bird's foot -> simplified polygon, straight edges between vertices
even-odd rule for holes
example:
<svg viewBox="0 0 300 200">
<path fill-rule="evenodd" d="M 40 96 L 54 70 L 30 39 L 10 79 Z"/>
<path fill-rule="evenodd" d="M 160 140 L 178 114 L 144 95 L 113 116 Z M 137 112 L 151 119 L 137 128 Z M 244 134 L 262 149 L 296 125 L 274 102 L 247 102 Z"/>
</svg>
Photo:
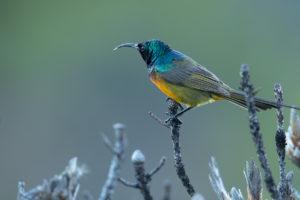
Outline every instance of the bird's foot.
<svg viewBox="0 0 300 200">
<path fill-rule="evenodd" d="M 176 117 L 180 116 L 178 114 L 180 113 L 178 113 L 174 115 L 172 115 L 168 113 L 166 113 L 169 117 L 166 121 L 165 119 L 165 124 L 170 124 L 168 123 L 173 122 L 179 125 L 182 124 L 181 120 L 180 120 Z"/>
<path fill-rule="evenodd" d="M 182 115 L 186 112 L 193 108 L 192 106 L 190 107 L 186 107 L 188 108 L 184 109 L 177 113 L 173 115 L 169 113 L 165 113 L 170 117 L 165 121 L 165 123 L 169 123 L 171 121 L 179 123 L 177 124 L 182 124 L 182 122 L 177 118 Z M 173 120 L 178 120 L 176 121 Z"/>
</svg>

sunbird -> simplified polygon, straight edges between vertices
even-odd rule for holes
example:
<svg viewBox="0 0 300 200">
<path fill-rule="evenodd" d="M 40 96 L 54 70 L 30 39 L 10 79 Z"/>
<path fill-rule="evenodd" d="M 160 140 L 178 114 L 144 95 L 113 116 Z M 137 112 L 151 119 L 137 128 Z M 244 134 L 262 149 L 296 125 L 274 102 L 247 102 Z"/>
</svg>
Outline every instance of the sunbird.
<svg viewBox="0 0 300 200">
<path fill-rule="evenodd" d="M 193 108 L 220 100 L 227 100 L 242 107 L 247 108 L 245 97 L 244 93 L 233 89 L 223 82 L 214 74 L 191 58 L 180 52 L 172 49 L 169 45 L 160 40 L 149 40 L 141 43 L 126 43 L 118 46 L 113 50 L 116 50 L 122 47 L 129 47 L 137 49 L 146 63 L 149 77 L 152 82 L 165 94 L 170 98 L 179 103 L 186 105 L 186 108 L 179 112 L 174 116 L 170 116 L 173 118 L 177 117 L 189 110 Z M 255 97 L 256 110 L 265 110 L 273 108 L 277 108 L 280 106 L 300 110 L 300 108 L 288 105 L 278 103 L 257 97 Z"/>
</svg>

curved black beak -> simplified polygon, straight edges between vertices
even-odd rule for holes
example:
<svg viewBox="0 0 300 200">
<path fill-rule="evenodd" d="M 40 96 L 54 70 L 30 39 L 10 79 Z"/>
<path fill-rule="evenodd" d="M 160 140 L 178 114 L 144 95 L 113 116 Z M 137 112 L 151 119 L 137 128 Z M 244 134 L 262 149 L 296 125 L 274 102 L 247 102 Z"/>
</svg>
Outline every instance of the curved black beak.
<svg viewBox="0 0 300 200">
<path fill-rule="evenodd" d="M 124 43 L 126 44 L 122 44 L 114 48 L 113 50 L 116 50 L 122 47 L 129 47 L 133 48 L 138 49 L 138 44 L 134 43 Z"/>
</svg>

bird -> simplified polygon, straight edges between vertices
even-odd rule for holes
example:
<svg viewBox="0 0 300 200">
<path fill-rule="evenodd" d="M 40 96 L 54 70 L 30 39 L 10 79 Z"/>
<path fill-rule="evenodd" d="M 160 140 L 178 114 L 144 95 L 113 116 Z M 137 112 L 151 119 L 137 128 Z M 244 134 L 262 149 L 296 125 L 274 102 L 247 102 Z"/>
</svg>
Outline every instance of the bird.
<svg viewBox="0 0 300 200">
<path fill-rule="evenodd" d="M 117 46 L 114 50 L 124 47 L 128 47 L 136 49 L 140 54 L 143 60 L 145 61 L 150 79 L 162 92 L 179 104 L 183 104 L 187 107 L 170 118 L 173 119 L 193 108 L 217 101 L 224 100 L 234 103 L 234 104 L 247 109 L 247 106 L 245 98 L 245 93 L 235 90 L 226 84 L 213 73 L 203 66 L 191 58 L 184 54 L 171 48 L 170 46 L 161 40 L 154 39 L 139 43 L 127 43 Z M 300 108 L 284 104 L 279 104 L 275 102 L 257 97 L 255 97 L 255 104 L 257 111 L 281 107 L 293 108 L 300 111 Z"/>
</svg>

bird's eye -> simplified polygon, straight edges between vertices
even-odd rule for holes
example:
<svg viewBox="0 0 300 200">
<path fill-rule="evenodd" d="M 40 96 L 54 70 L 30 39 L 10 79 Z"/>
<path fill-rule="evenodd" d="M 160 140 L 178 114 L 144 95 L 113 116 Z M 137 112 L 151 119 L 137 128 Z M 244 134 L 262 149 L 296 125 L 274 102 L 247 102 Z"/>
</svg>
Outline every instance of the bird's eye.
<svg viewBox="0 0 300 200">
<path fill-rule="evenodd" d="M 143 46 L 142 46 L 139 48 L 141 52 L 144 52 L 145 51 L 145 47 Z"/>
</svg>

